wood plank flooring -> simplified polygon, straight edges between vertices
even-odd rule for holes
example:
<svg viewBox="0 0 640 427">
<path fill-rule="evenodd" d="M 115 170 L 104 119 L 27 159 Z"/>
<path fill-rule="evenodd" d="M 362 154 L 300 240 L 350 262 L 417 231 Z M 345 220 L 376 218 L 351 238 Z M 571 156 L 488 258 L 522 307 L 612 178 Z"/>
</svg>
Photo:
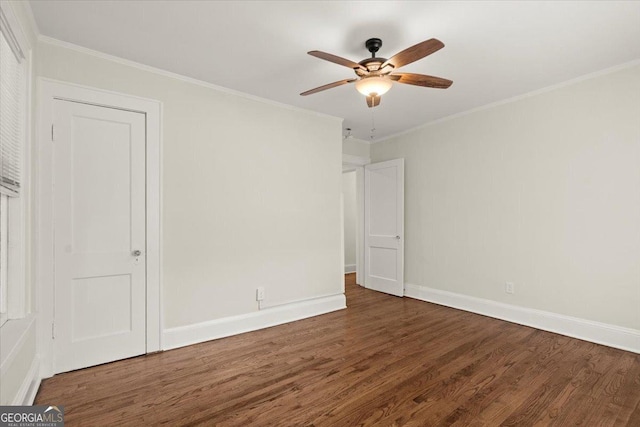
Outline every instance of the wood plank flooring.
<svg viewBox="0 0 640 427">
<path fill-rule="evenodd" d="M 139 357 L 63 374 L 44 380 L 36 399 L 37 404 L 64 405 L 66 426 L 125 425 L 308 426 L 640 426 L 640 355 L 407 298 L 398 298 L 367 290 L 352 283 L 354 275 L 348 275 L 346 310 L 254 332 L 151 355 Z"/>
</svg>

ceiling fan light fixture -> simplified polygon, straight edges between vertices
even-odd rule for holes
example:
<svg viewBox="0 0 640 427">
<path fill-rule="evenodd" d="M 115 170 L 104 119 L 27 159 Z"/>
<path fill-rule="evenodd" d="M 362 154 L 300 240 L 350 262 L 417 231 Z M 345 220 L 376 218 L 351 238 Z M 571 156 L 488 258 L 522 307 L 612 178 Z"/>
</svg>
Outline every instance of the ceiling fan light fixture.
<svg viewBox="0 0 640 427">
<path fill-rule="evenodd" d="M 357 81 L 355 84 L 356 89 L 362 94 L 366 96 L 370 96 L 374 95 L 379 96 L 384 94 L 389 91 L 393 83 L 390 79 L 378 76 L 371 76 L 369 77 L 364 77 Z"/>
</svg>

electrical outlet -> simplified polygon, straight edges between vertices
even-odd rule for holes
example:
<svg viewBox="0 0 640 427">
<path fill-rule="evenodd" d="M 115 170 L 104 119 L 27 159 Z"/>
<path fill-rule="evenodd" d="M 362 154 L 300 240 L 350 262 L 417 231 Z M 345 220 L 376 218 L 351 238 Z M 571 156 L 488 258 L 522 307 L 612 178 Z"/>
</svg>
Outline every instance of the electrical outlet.
<svg viewBox="0 0 640 427">
<path fill-rule="evenodd" d="M 511 282 L 506 282 L 505 285 L 505 293 L 512 294 L 516 293 L 515 292 L 514 284 Z"/>
<path fill-rule="evenodd" d="M 256 290 L 256 300 L 259 301 L 263 301 L 265 298 L 265 291 L 264 287 L 258 287 Z"/>
</svg>

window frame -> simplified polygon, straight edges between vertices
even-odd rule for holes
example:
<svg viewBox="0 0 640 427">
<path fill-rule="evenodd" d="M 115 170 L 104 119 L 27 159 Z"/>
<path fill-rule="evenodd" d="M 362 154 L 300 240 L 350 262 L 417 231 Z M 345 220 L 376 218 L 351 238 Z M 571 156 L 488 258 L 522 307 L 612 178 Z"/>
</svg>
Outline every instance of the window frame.
<svg viewBox="0 0 640 427">
<path fill-rule="evenodd" d="M 30 167 L 32 134 L 31 129 L 32 118 L 31 111 L 32 81 L 32 52 L 31 45 L 26 37 L 22 27 L 15 16 L 10 4 L 0 2 L 0 29 L 8 43 L 13 44 L 22 55 L 23 73 L 23 90 L 21 102 L 21 136 L 22 150 L 20 180 L 20 193 L 18 197 L 8 197 L 6 201 L 6 216 L 8 225 L 6 254 L 7 258 L 6 280 L 6 312 L 0 315 L 0 328 L 9 321 L 26 317 L 31 310 L 28 301 L 30 294 L 30 282 L 31 274 L 27 271 L 30 247 L 27 240 L 28 225 L 31 213 L 30 204 L 31 193 L 30 188 Z"/>
</svg>

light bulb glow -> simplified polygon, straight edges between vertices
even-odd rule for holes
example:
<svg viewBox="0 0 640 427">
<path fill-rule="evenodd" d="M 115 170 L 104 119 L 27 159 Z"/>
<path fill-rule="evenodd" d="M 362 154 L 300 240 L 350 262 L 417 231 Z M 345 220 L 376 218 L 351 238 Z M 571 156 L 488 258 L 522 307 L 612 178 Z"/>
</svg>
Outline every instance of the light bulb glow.
<svg viewBox="0 0 640 427">
<path fill-rule="evenodd" d="M 377 97 L 389 91 L 393 83 L 390 79 L 378 76 L 373 76 L 371 77 L 365 77 L 359 80 L 355 83 L 356 89 L 362 94 L 366 96 L 370 96 L 375 93 Z"/>
</svg>

